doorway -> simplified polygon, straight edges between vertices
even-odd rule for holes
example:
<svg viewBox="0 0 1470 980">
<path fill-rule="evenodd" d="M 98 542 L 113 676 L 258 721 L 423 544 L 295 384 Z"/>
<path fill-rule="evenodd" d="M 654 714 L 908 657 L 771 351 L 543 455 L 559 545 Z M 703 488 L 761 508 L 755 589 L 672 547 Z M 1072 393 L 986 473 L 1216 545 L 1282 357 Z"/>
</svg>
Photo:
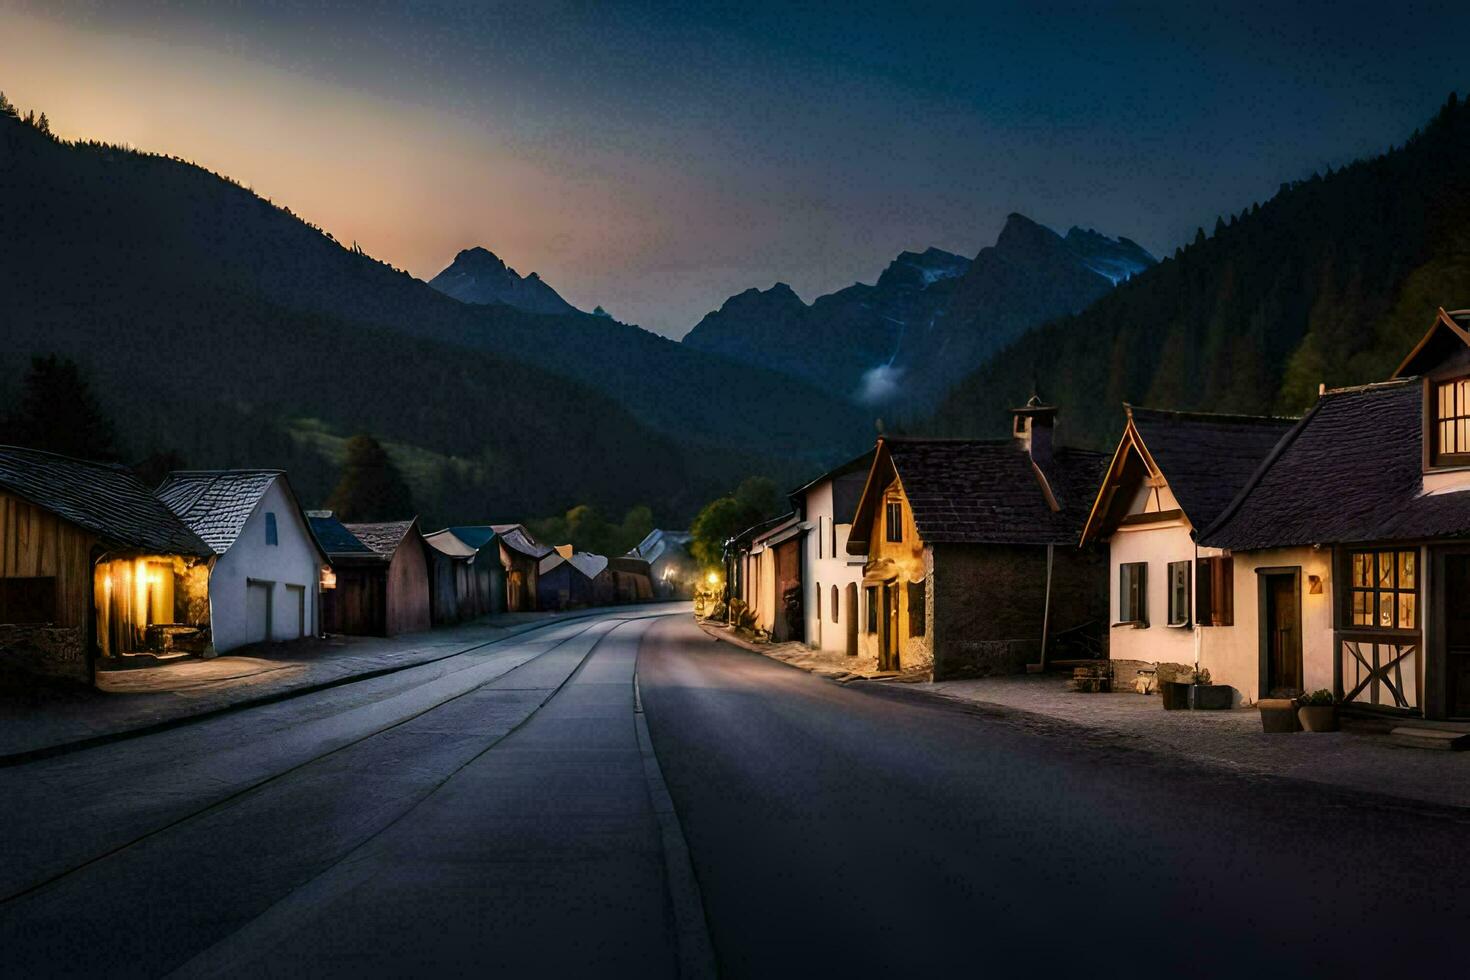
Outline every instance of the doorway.
<svg viewBox="0 0 1470 980">
<path fill-rule="evenodd" d="M 1443 612 L 1444 624 L 1446 705 L 1448 716 L 1457 718 L 1470 717 L 1470 554 L 1447 554 L 1444 558 Z"/>
<path fill-rule="evenodd" d="M 846 625 L 846 655 L 855 657 L 858 653 L 858 586 L 854 583 L 848 583 L 845 591 Z"/>
<path fill-rule="evenodd" d="M 886 671 L 896 671 L 900 669 L 900 661 L 898 621 L 898 591 L 896 582 L 891 581 L 883 583 L 880 593 L 881 602 L 880 611 L 880 644 L 878 669 Z"/>
<path fill-rule="evenodd" d="M 1294 697 L 1304 692 L 1301 615 L 1300 567 L 1274 569 L 1258 569 L 1262 667 L 1261 690 L 1265 697 Z"/>
</svg>

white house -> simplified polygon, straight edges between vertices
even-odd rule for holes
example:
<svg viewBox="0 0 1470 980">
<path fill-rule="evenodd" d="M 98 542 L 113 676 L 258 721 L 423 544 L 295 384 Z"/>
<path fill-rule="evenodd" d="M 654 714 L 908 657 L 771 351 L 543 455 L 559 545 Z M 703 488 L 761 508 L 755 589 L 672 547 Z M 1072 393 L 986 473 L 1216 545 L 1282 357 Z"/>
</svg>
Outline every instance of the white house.
<svg viewBox="0 0 1470 980">
<path fill-rule="evenodd" d="M 821 476 L 790 494 L 806 533 L 803 539 L 802 570 L 804 640 L 812 648 L 858 655 L 861 583 L 866 555 L 850 555 L 847 550 L 850 527 L 875 453 L 871 450 Z"/>
<path fill-rule="evenodd" d="M 1203 647 L 1228 648 L 1225 635 L 1236 627 L 1234 572 L 1231 557 L 1220 549 L 1200 546 L 1196 536 L 1220 516 L 1296 421 L 1282 418 L 1162 411 L 1126 406 L 1127 422 L 1084 526 L 1081 543 L 1107 542 L 1109 555 L 1110 658 L 1118 668 L 1114 683 L 1127 684 L 1137 674 L 1137 664 L 1169 665 L 1178 670 L 1212 667 Z M 1212 671 L 1218 683 L 1235 683 L 1246 697 L 1256 697 L 1255 685 L 1245 685 L 1233 665 L 1215 662 Z M 1281 678 L 1283 686 L 1301 689 L 1302 677 Z"/>
<path fill-rule="evenodd" d="M 182 471 L 171 474 L 155 494 L 218 555 L 210 575 L 208 589 L 213 647 L 218 653 L 265 640 L 281 641 L 316 635 L 319 630 L 319 587 L 321 570 L 327 561 L 283 472 L 271 470 L 232 470 L 224 471 Z"/>
</svg>

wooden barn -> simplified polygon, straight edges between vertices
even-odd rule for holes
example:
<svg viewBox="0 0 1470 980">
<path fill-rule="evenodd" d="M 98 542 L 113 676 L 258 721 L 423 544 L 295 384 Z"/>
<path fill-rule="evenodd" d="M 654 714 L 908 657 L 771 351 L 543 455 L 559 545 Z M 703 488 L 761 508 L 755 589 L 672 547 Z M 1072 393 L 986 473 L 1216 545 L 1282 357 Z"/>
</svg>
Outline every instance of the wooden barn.
<svg viewBox="0 0 1470 980">
<path fill-rule="evenodd" d="M 496 600 L 500 578 L 498 558 L 494 549 L 485 550 L 467 544 L 448 528 L 423 536 L 430 549 L 431 609 L 433 625 L 441 626 L 468 621 L 498 610 Z"/>
<path fill-rule="evenodd" d="M 487 570 L 492 567 L 492 560 L 499 565 L 499 588 L 497 592 L 497 606 L 489 611 L 496 612 L 509 611 L 516 612 L 535 611 L 538 603 L 539 563 L 553 552 L 552 548 L 538 543 L 521 524 L 498 524 L 497 525 L 453 526 L 438 534 L 450 533 L 464 545 L 484 555 Z"/>
<path fill-rule="evenodd" d="M 654 594 L 650 563 L 634 553 L 616 558 L 609 559 L 608 566 L 613 579 L 615 602 L 624 603 L 652 600 Z"/>
<path fill-rule="evenodd" d="M 0 446 L 0 667 L 90 683 L 95 658 L 203 649 L 210 623 L 207 587 L 213 550 L 183 524 L 125 469 L 31 450 Z"/>
<path fill-rule="evenodd" d="M 322 596 L 323 631 L 349 634 L 387 636 L 427 629 L 431 624 L 430 593 L 430 565 L 416 520 L 380 523 L 344 525 L 329 511 L 313 511 L 308 513 L 315 536 L 330 560 L 331 574 L 324 577 Z"/>
</svg>

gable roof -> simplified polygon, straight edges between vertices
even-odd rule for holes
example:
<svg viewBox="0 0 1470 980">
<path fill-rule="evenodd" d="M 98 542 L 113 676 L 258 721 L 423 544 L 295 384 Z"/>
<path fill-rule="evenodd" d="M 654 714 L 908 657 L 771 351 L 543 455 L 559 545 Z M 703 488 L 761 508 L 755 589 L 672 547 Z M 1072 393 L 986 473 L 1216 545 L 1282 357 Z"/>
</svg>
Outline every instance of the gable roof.
<svg viewBox="0 0 1470 980">
<path fill-rule="evenodd" d="M 870 449 L 790 492 L 788 496 L 793 506 L 799 506 L 808 492 L 825 482 L 834 481 L 833 496 L 833 513 L 837 523 L 848 523 L 860 502 L 862 487 L 860 478 L 845 482 L 841 478 L 847 476 L 866 475 L 870 469 L 876 450 Z"/>
<path fill-rule="evenodd" d="M 367 547 L 380 556 L 386 559 L 391 559 L 404 539 L 417 524 L 417 518 L 404 521 L 357 523 L 346 525 L 347 529 Z"/>
<path fill-rule="evenodd" d="M 633 551 L 653 563 L 669 551 L 685 548 L 692 540 L 692 534 L 687 531 L 671 531 L 660 529 L 653 529 L 639 544 Z"/>
<path fill-rule="evenodd" d="M 539 560 L 554 552 L 552 548 L 536 541 L 521 524 L 492 526 L 501 543 L 511 550 L 531 558 Z"/>
<path fill-rule="evenodd" d="M 567 565 L 576 572 L 589 579 L 593 579 L 608 567 L 609 561 L 606 557 L 586 552 L 574 552 L 565 556 L 558 550 L 554 550 L 540 561 L 539 572 L 544 575 L 563 565 Z"/>
<path fill-rule="evenodd" d="M 279 470 L 233 470 L 229 471 L 181 471 L 170 474 L 156 492 L 159 499 L 218 554 L 224 554 L 235 541 L 252 512 L 273 482 L 284 475 Z"/>
<path fill-rule="evenodd" d="M 1076 544 L 1107 457 L 1098 452 L 1058 446 L 1043 471 L 1018 440 L 947 440 L 882 436 L 853 522 L 848 549 L 866 545 L 879 503 L 892 475 L 898 475 L 920 536 L 927 543 L 1018 544 Z"/>
<path fill-rule="evenodd" d="M 423 535 L 425 540 L 435 550 L 452 557 L 469 559 L 477 555 L 479 549 L 466 543 L 450 529 L 448 528 Z"/>
<path fill-rule="evenodd" d="M 1470 536 L 1470 491 L 1423 494 L 1422 457 L 1422 389 L 1416 377 L 1370 385 L 1327 391 L 1273 453 L 1220 519 L 1199 536 L 1203 545 L 1240 550 L 1290 546 Z"/>
<path fill-rule="evenodd" d="M 1421 373 L 1443 360 L 1449 355 L 1470 346 L 1470 310 L 1461 310 L 1449 312 L 1440 307 L 1430 328 L 1410 352 L 1392 375 L 1392 379 L 1400 379 Z"/>
<path fill-rule="evenodd" d="M 377 558 L 377 554 L 362 541 L 329 510 L 314 510 L 305 512 L 312 532 L 324 552 L 332 559 Z"/>
<path fill-rule="evenodd" d="M 1162 476 L 1187 520 L 1198 530 L 1209 526 L 1224 511 L 1276 445 L 1299 420 L 1286 418 L 1158 410 L 1124 405 L 1127 418 L 1125 430 L 1095 496 L 1083 534 L 1084 541 L 1112 533 L 1119 515 L 1111 508 L 1118 492 L 1139 468 L 1129 461 L 1135 457 L 1150 476 Z"/>
<path fill-rule="evenodd" d="M 94 534 L 115 547 L 135 548 L 156 553 L 207 557 L 213 553 L 203 540 L 187 527 L 135 477 L 123 467 L 77 459 L 36 450 L 0 446 L 0 488 Z"/>
</svg>

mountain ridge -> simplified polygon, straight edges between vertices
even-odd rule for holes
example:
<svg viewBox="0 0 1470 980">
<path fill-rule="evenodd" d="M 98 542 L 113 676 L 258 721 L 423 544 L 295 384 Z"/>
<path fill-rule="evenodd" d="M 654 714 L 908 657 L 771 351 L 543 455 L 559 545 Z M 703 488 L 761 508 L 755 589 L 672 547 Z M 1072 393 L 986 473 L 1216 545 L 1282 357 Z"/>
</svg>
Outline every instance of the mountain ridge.
<svg viewBox="0 0 1470 980">
<path fill-rule="evenodd" d="M 461 302 L 476 304 L 498 303 L 530 312 L 556 315 L 580 312 L 562 297 L 534 271 L 523 277 L 491 251 L 480 245 L 460 250 L 450 265 L 427 282 L 429 286 Z"/>
</svg>

